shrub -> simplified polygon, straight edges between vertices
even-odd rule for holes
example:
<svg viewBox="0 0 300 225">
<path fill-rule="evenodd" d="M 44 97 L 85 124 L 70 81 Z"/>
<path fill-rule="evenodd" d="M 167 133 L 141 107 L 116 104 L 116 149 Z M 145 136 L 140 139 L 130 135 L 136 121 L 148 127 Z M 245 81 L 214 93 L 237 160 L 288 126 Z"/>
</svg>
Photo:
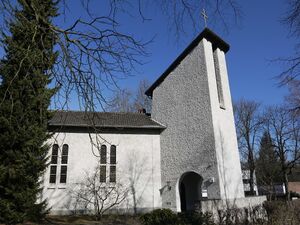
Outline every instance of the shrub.
<svg viewBox="0 0 300 225">
<path fill-rule="evenodd" d="M 269 225 L 270 224 L 275 225 L 289 224 L 290 225 L 296 225 L 300 224 L 300 203 L 299 199 L 294 201 L 288 202 L 278 201 L 266 202 L 265 201 L 264 206 L 267 212 Z"/>
<path fill-rule="evenodd" d="M 157 209 L 149 213 L 147 213 L 141 216 L 141 220 L 144 225 L 180 225 L 182 224 L 180 221 L 178 216 L 169 209 Z"/>
<path fill-rule="evenodd" d="M 209 213 L 201 213 L 191 212 L 189 213 L 182 213 L 178 214 L 180 219 L 182 222 L 182 224 L 189 225 L 215 225 L 214 221 L 213 220 L 212 215 Z"/>
<path fill-rule="evenodd" d="M 265 209 L 267 213 L 268 218 L 269 218 L 276 214 L 278 210 L 280 210 L 286 207 L 286 202 L 282 201 L 267 201 L 265 202 L 264 202 L 263 206 Z"/>
</svg>

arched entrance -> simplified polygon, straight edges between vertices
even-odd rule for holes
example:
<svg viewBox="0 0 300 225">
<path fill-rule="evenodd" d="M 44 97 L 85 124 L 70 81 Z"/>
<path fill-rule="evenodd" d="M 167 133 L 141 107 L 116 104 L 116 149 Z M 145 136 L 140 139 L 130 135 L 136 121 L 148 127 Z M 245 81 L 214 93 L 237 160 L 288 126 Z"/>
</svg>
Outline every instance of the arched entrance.
<svg viewBox="0 0 300 225">
<path fill-rule="evenodd" d="M 200 175 L 194 172 L 188 172 L 183 174 L 179 180 L 178 187 L 179 188 L 180 206 L 181 212 L 198 210 L 201 206 L 201 201 L 202 193 L 201 188 L 203 179 Z"/>
</svg>

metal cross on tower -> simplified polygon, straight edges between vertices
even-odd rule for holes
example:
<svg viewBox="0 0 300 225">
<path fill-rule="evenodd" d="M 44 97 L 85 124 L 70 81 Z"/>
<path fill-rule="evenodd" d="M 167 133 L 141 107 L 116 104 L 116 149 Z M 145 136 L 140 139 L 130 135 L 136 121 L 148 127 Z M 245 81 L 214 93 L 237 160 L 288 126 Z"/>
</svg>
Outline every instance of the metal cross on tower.
<svg viewBox="0 0 300 225">
<path fill-rule="evenodd" d="M 207 27 L 207 23 L 208 15 L 207 17 L 206 12 L 204 8 L 201 13 L 201 14 L 203 17 L 205 23 L 205 27 Z"/>
</svg>

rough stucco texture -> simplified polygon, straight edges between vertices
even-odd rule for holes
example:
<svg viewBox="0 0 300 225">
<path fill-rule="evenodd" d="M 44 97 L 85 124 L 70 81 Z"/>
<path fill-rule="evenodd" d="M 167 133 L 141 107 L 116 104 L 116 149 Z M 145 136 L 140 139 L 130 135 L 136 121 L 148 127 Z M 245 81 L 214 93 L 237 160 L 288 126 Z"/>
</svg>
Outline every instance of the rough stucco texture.
<svg viewBox="0 0 300 225">
<path fill-rule="evenodd" d="M 184 173 L 191 171 L 198 173 L 203 179 L 202 189 L 207 189 L 208 199 L 240 198 L 244 196 L 242 186 L 241 172 L 232 110 L 232 106 L 225 63 L 225 56 L 218 52 L 214 63 L 213 52 L 211 43 L 204 38 L 193 50 L 165 79 L 153 92 L 153 98 L 152 117 L 165 125 L 168 128 L 161 133 L 161 152 L 162 186 L 169 182 L 172 189 L 162 192 L 162 201 L 163 207 L 170 208 L 175 211 L 180 211 L 180 201 L 178 184 L 180 179 Z M 221 109 L 219 103 L 215 72 L 220 72 L 221 79 L 223 83 L 224 102 L 227 109 Z M 208 182 L 212 177 L 214 182 Z M 215 71 L 214 64 L 218 64 Z M 229 140 L 223 140 L 224 137 Z"/>
<path fill-rule="evenodd" d="M 168 128 L 161 133 L 161 155 L 162 185 L 169 181 L 171 185 L 171 190 L 163 192 L 162 197 L 163 206 L 175 210 L 179 211 L 180 207 L 178 200 L 178 182 L 181 175 L 189 171 L 193 171 L 201 175 L 204 183 L 211 177 L 218 178 L 218 172 L 215 149 L 214 131 L 213 126 L 207 75 L 206 68 L 203 41 L 201 41 L 197 47 L 179 64 L 153 92 L 153 96 L 152 117 L 163 124 Z M 216 181 L 207 187 L 209 198 L 220 198 L 220 193 L 218 179 L 214 180 Z"/>
</svg>

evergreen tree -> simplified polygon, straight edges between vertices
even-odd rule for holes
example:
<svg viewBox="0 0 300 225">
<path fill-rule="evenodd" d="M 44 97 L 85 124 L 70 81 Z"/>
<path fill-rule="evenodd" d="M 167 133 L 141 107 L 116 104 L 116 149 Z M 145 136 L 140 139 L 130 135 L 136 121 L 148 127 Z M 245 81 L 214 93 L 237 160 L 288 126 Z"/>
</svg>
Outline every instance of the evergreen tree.
<svg viewBox="0 0 300 225">
<path fill-rule="evenodd" d="M 267 185 L 272 187 L 276 182 L 280 182 L 281 181 L 280 177 L 280 163 L 275 151 L 270 134 L 266 131 L 263 135 L 260 142 L 259 156 L 257 160 L 256 165 L 257 170 L 256 172 L 258 183 L 261 185 Z"/>
<path fill-rule="evenodd" d="M 42 217 L 46 210 L 46 203 L 37 201 L 38 195 L 40 191 L 40 178 L 46 167 L 48 147 L 45 143 L 49 136 L 47 133 L 47 122 L 51 115 L 47 110 L 50 103 L 50 98 L 54 94 L 54 90 L 47 87 L 51 81 L 51 69 L 55 62 L 57 55 L 53 49 L 55 42 L 55 38 L 54 34 L 51 30 L 51 19 L 57 15 L 56 3 L 51 0 L 18 0 L 18 6 L 15 10 L 15 16 L 9 25 L 10 34 L 5 34 L 2 41 L 5 46 L 5 55 L 0 64 L 0 181 L 0 223 L 14 224 L 29 219 L 38 219 Z"/>
</svg>

